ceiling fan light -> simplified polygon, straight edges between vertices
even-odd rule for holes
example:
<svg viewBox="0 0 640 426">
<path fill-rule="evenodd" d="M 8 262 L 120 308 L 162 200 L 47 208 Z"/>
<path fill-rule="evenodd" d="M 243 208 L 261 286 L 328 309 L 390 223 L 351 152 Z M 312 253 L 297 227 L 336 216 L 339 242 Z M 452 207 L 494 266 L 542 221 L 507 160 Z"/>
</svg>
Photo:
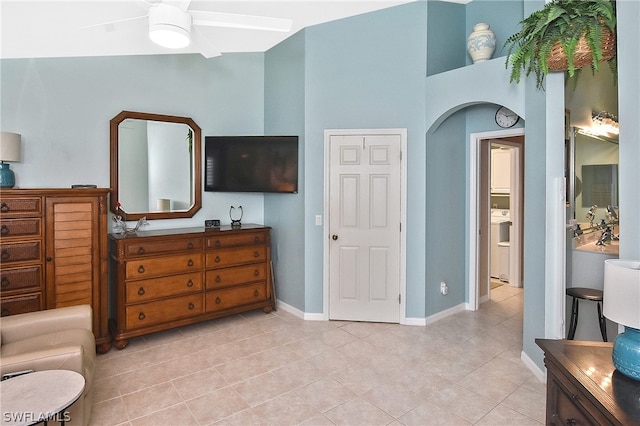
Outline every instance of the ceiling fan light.
<svg viewBox="0 0 640 426">
<path fill-rule="evenodd" d="M 177 49 L 185 47 L 190 44 L 190 35 L 192 19 L 190 14 L 172 5 L 163 3 L 160 3 L 151 7 L 149 11 L 149 36 L 152 41 L 160 46 L 173 49 Z"/>
<path fill-rule="evenodd" d="M 187 47 L 190 43 L 190 34 L 182 28 L 164 24 L 158 24 L 154 28 L 150 28 L 149 35 L 150 39 L 155 43 L 166 48 L 177 49 Z"/>
</svg>

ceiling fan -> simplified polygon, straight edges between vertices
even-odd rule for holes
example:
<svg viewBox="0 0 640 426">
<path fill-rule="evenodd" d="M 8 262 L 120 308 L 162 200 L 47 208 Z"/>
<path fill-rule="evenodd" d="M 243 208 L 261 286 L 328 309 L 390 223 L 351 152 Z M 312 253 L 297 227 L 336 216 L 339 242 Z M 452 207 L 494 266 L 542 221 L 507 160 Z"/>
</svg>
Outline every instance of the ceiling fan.
<svg viewBox="0 0 640 426">
<path fill-rule="evenodd" d="M 193 10 L 188 10 L 191 0 L 163 0 L 155 3 L 147 0 L 139 0 L 149 5 L 148 11 L 145 15 L 92 25 L 83 28 L 100 26 L 148 18 L 149 36 L 153 42 L 165 48 L 176 49 L 187 47 L 193 42 L 197 45 L 198 50 L 205 58 L 209 58 L 222 55 L 215 47 L 215 44 L 210 41 L 198 30 L 198 26 L 210 26 L 247 29 L 286 32 L 291 31 L 293 21 L 288 19 L 260 16 Z"/>
</svg>

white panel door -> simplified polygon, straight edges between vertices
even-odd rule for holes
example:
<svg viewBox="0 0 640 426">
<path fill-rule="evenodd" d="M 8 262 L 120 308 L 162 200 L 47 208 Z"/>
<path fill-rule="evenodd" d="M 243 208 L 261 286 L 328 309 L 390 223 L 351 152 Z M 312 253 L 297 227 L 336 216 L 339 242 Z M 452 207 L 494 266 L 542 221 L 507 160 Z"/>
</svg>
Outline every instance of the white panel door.
<svg viewBox="0 0 640 426">
<path fill-rule="evenodd" d="M 400 262 L 401 184 L 401 136 L 394 134 L 381 135 L 332 135 L 330 139 L 329 222 L 330 247 L 329 252 L 329 319 L 343 320 L 387 322 L 399 322 L 400 308 Z"/>
</svg>

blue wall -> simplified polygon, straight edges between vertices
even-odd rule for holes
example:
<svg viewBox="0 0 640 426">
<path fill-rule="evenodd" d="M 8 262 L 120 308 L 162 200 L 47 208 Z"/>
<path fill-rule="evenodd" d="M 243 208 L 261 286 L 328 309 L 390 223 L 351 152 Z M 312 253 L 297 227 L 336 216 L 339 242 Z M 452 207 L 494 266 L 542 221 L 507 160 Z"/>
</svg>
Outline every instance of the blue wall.
<svg viewBox="0 0 640 426">
<path fill-rule="evenodd" d="M 305 152 L 305 31 L 303 30 L 271 49 L 265 56 L 265 135 L 299 135 L 299 194 L 265 194 L 264 211 L 265 223 L 272 227 L 272 259 L 277 290 L 277 298 L 303 311 L 305 307 L 305 290 L 304 267 L 305 240 L 304 236 Z"/>
<path fill-rule="evenodd" d="M 425 185 L 424 162 L 425 155 L 424 96 L 424 78 L 426 74 L 426 4 L 420 2 L 307 28 L 306 62 L 305 209 L 305 260 L 306 312 L 322 313 L 323 267 L 323 228 L 314 226 L 313 216 L 323 213 L 324 155 L 324 129 L 408 128 L 408 180 L 407 267 L 407 317 L 424 317 L 424 233 Z"/>
</svg>

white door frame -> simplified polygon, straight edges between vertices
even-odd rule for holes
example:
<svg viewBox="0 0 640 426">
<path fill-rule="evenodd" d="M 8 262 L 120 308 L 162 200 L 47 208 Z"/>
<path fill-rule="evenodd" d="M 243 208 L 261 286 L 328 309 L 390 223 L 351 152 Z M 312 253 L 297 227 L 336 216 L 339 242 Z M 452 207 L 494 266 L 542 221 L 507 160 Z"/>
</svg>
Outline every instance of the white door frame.
<svg viewBox="0 0 640 426">
<path fill-rule="evenodd" d="M 480 144 L 482 140 L 518 136 L 524 136 L 525 132 L 524 128 L 509 129 L 474 133 L 470 133 L 469 188 L 469 241 L 468 250 L 469 266 L 467 287 L 468 293 L 467 310 L 477 310 L 479 307 L 478 288 L 479 259 L 478 242 L 479 217 L 478 204 L 480 161 Z M 516 206 L 512 205 L 511 214 L 515 217 L 520 217 L 520 203 Z M 517 261 L 514 256 L 510 256 L 510 275 L 518 269 L 512 270 L 512 265 Z M 518 234 L 516 239 L 519 239 L 521 234 L 518 230 L 512 228 L 511 235 Z M 511 241 L 515 248 L 518 244 L 522 244 L 522 241 Z M 522 222 L 516 226 L 523 226 Z M 514 173 L 512 166 L 512 178 Z M 522 272 L 518 271 L 519 277 Z"/>
<path fill-rule="evenodd" d="M 324 320 L 329 320 L 329 264 L 330 236 L 328 231 L 330 220 L 329 186 L 330 170 L 330 140 L 332 136 L 375 135 L 400 135 L 401 145 L 401 162 L 400 167 L 401 201 L 400 224 L 401 228 L 400 239 L 400 276 L 399 289 L 400 293 L 399 316 L 399 324 L 406 324 L 406 229 L 407 183 L 406 169 L 407 159 L 407 129 L 402 127 L 397 129 L 328 129 L 324 131 L 324 203 L 323 240 L 323 311 L 322 315 Z"/>
</svg>

